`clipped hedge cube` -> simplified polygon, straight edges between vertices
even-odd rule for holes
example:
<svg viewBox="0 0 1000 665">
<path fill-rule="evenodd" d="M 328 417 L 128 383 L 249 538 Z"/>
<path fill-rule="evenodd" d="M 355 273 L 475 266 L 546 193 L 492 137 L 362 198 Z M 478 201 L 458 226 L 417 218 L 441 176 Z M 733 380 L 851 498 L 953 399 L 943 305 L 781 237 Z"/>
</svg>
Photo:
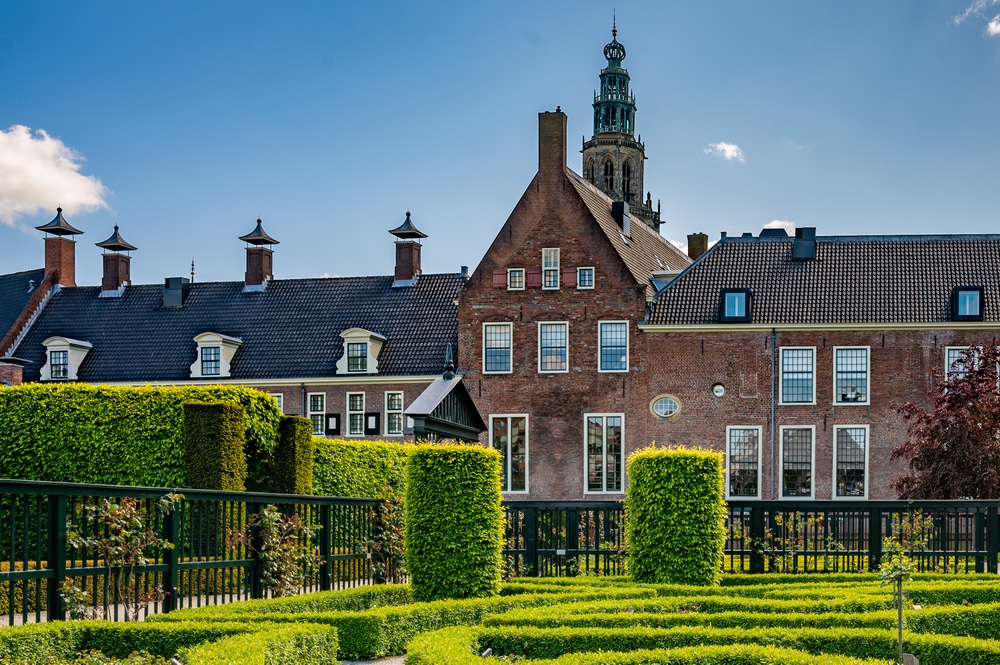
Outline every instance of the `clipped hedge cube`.
<svg viewBox="0 0 1000 665">
<path fill-rule="evenodd" d="M 299 416 L 282 416 L 279 426 L 279 443 L 273 457 L 272 492 L 292 494 L 309 495 L 313 493 L 313 475 L 314 449 L 312 425 L 309 419 Z"/>
<path fill-rule="evenodd" d="M 183 405 L 183 430 L 185 449 L 184 456 L 187 482 L 191 488 L 236 491 L 245 491 L 248 469 L 245 451 L 245 441 L 243 408 L 237 404 L 222 402 L 208 403 L 190 402 Z"/>
</svg>

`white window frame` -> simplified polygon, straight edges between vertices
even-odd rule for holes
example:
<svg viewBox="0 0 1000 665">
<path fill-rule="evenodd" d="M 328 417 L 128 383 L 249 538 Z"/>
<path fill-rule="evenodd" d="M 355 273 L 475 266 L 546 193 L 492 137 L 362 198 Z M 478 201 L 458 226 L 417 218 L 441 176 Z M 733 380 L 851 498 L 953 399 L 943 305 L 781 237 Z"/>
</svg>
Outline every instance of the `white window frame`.
<svg viewBox="0 0 1000 665">
<path fill-rule="evenodd" d="M 782 500 L 816 500 L 816 478 L 817 474 L 816 463 L 816 428 L 812 425 L 779 426 L 779 445 L 777 465 L 778 469 L 778 484 L 777 488 L 778 498 Z M 784 496 L 784 434 L 785 430 L 809 430 L 811 438 L 810 451 L 810 496 Z"/>
<path fill-rule="evenodd" d="M 871 404 L 871 386 L 872 382 L 871 369 L 871 350 L 869 346 L 833 346 L 833 375 L 832 379 L 833 395 L 833 404 L 836 406 L 863 406 Z M 865 399 L 862 401 L 841 401 L 837 386 L 837 379 L 838 369 L 837 358 L 838 352 L 844 350 L 865 350 L 865 372 L 866 390 Z"/>
<path fill-rule="evenodd" d="M 284 414 L 283 403 L 284 393 L 269 393 L 270 396 L 276 399 L 278 406 L 279 410 Z"/>
<path fill-rule="evenodd" d="M 508 487 L 511 479 L 510 468 L 511 461 L 509 436 L 510 428 L 510 420 L 513 418 L 523 418 L 525 423 L 524 427 L 525 439 L 525 467 L 524 471 L 525 479 L 525 486 L 523 490 L 512 490 L 505 488 L 501 489 L 504 494 L 525 494 L 529 493 L 529 469 L 530 453 L 529 414 L 524 413 L 498 414 L 490 414 L 488 421 L 489 425 L 489 445 L 491 449 L 495 449 L 493 438 L 493 421 L 496 419 L 506 419 L 508 422 L 507 428 L 508 434 L 508 439 L 506 452 L 501 454 L 506 466 L 506 475 Z"/>
<path fill-rule="evenodd" d="M 538 373 L 551 374 L 568 373 L 570 365 L 569 354 L 570 347 L 569 328 L 569 321 L 539 321 L 537 327 L 538 361 L 537 365 Z M 561 369 L 542 369 L 542 332 L 543 326 L 549 326 L 551 325 L 562 326 L 565 332 L 565 347 L 566 353 L 565 368 Z"/>
<path fill-rule="evenodd" d="M 484 322 L 482 330 L 482 370 L 484 375 L 488 375 L 511 374 L 513 370 L 513 324 L 502 322 Z M 506 327 L 508 331 L 508 338 L 509 342 L 508 351 L 508 366 L 506 370 L 487 370 L 487 330 L 491 327 Z"/>
<path fill-rule="evenodd" d="M 40 380 L 71 381 L 76 381 L 78 377 L 78 371 L 81 364 L 93 347 L 89 342 L 57 336 L 46 338 L 42 343 L 46 350 L 46 362 L 40 370 Z M 52 352 L 63 351 L 67 353 L 66 374 L 65 376 L 52 377 Z"/>
<path fill-rule="evenodd" d="M 630 353 L 630 322 L 627 320 L 603 320 L 598 322 L 598 335 L 597 364 L 599 373 L 626 373 L 629 371 Z M 622 369 L 604 369 L 602 365 L 602 356 L 604 335 L 603 330 L 606 324 L 624 324 L 625 328 L 625 367 Z"/>
<path fill-rule="evenodd" d="M 351 375 L 378 374 L 378 357 L 386 341 L 385 337 L 377 333 L 360 328 L 350 328 L 339 333 L 343 341 L 342 355 L 336 363 L 336 370 L 339 375 Z M 367 356 L 364 369 L 358 370 L 349 370 L 348 348 L 350 344 L 362 344 L 366 344 L 366 349 Z"/>
<path fill-rule="evenodd" d="M 346 427 L 346 436 L 353 437 L 364 437 L 366 428 L 365 411 L 365 404 L 366 400 L 364 392 L 347 392 L 345 397 Z M 351 396 L 361 396 L 361 410 L 355 410 L 351 409 Z M 353 425 L 352 416 L 360 416 L 360 431 L 357 432 L 353 430 Z"/>
<path fill-rule="evenodd" d="M 943 376 L 946 381 L 950 379 L 953 373 L 951 368 L 951 363 L 957 361 L 963 352 L 970 348 L 970 346 L 946 346 L 944 349 L 944 374 Z M 949 361 L 949 357 L 953 352 L 955 356 L 955 361 Z M 963 370 L 953 372 L 958 375 L 958 372 Z"/>
<path fill-rule="evenodd" d="M 625 448 L 626 434 L 625 413 L 584 413 L 583 420 L 584 468 L 583 481 L 583 488 L 584 494 L 623 494 L 626 486 L 626 462 L 627 456 Z M 621 475 L 620 483 L 621 489 L 615 490 L 604 489 L 600 490 L 589 490 L 589 457 L 588 424 L 591 417 L 600 417 L 604 419 L 603 432 L 603 444 L 602 467 L 604 471 L 602 483 L 606 489 L 608 485 L 607 468 L 607 418 L 618 417 L 621 421 L 621 460 L 618 468 Z"/>
<path fill-rule="evenodd" d="M 542 290 L 558 290 L 560 287 L 561 274 L 560 273 L 560 248 L 542 248 Z M 554 267 L 546 267 L 546 253 L 554 253 L 555 260 Z M 546 286 L 546 276 L 548 272 L 554 274 L 554 285 Z"/>
<path fill-rule="evenodd" d="M 526 270 L 523 268 L 507 268 L 507 291 L 521 291 L 525 290 L 526 284 Z M 519 273 L 520 286 L 513 286 L 514 281 L 513 276 Z"/>
<path fill-rule="evenodd" d="M 403 391 L 386 391 L 384 394 L 384 436 L 402 437 L 405 429 L 405 420 L 403 414 L 405 406 Z M 399 432 L 390 432 L 390 415 L 399 414 Z M 400 405 L 398 410 L 390 410 L 389 400 L 391 395 L 399 395 Z"/>
<path fill-rule="evenodd" d="M 592 290 L 595 288 L 596 280 L 596 272 L 594 267 L 587 266 L 589 267 L 577 267 L 577 273 L 576 288 L 582 290 Z M 590 286 L 583 286 L 582 283 L 581 276 L 584 271 L 590 271 Z"/>
<path fill-rule="evenodd" d="M 833 426 L 833 437 L 832 441 L 833 455 L 833 459 L 831 497 L 834 500 L 867 500 L 869 495 L 870 474 L 870 451 L 871 447 L 870 434 L 870 426 L 866 424 L 845 424 Z M 862 429 L 865 431 L 864 486 L 864 491 L 863 495 L 857 496 L 838 496 L 837 491 L 838 453 L 837 434 L 840 429 Z"/>
<path fill-rule="evenodd" d="M 326 405 L 327 401 L 325 392 L 307 393 L 306 413 L 312 424 L 313 436 L 325 436 L 326 432 Z M 313 409 L 312 401 L 314 396 L 318 396 L 322 398 L 322 411 L 317 411 Z M 320 417 L 321 425 L 319 431 L 317 431 L 316 424 L 313 418 L 318 415 Z"/>
<path fill-rule="evenodd" d="M 791 346 L 789 347 L 780 347 L 779 352 L 778 372 L 779 384 L 779 404 L 784 405 L 797 406 L 816 405 L 816 346 Z M 784 359 L 786 351 L 800 351 L 803 350 L 808 350 L 812 352 L 811 376 L 811 399 L 808 401 L 801 401 L 789 402 L 785 400 L 784 379 Z"/>
<path fill-rule="evenodd" d="M 222 358 L 222 347 L 213 345 L 199 346 L 199 353 L 201 366 L 200 373 L 202 377 L 217 377 L 221 376 Z M 214 367 L 215 371 L 206 371 L 206 363 L 214 363 Z M 211 350 L 215 356 L 214 358 L 206 357 Z"/>
<path fill-rule="evenodd" d="M 762 499 L 763 491 L 763 487 L 762 483 L 763 479 L 762 469 L 763 451 L 763 441 L 762 437 L 763 431 L 761 426 L 741 425 L 726 426 L 725 452 L 726 466 L 726 476 L 725 495 L 727 499 L 738 500 L 758 500 Z M 731 432 L 735 430 L 756 430 L 757 438 L 757 496 L 752 496 L 741 495 L 735 496 L 730 496 L 731 478 Z"/>
</svg>

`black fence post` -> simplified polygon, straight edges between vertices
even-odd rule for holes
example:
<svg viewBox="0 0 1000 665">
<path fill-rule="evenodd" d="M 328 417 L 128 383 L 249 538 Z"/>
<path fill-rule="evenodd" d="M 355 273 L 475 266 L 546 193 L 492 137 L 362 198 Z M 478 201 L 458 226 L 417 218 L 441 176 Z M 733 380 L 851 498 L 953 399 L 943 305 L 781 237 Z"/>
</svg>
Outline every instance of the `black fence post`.
<svg viewBox="0 0 1000 665">
<path fill-rule="evenodd" d="M 998 567 L 998 557 L 1000 557 L 1000 521 L 998 521 L 998 509 L 996 505 L 988 506 L 986 527 L 987 533 L 987 572 L 995 574 L 1000 572 L 1000 567 Z"/>
<path fill-rule="evenodd" d="M 975 568 L 977 573 L 984 573 L 987 569 L 987 561 L 988 555 L 986 550 L 988 522 L 987 517 L 987 513 L 981 509 L 977 509 L 974 514 L 975 522 Z"/>
<path fill-rule="evenodd" d="M 539 577 L 538 560 L 538 537 L 537 514 L 537 508 L 533 506 L 524 507 L 524 531 L 525 553 L 525 565 L 529 568 L 530 576 Z"/>
<path fill-rule="evenodd" d="M 50 496 L 48 498 L 47 539 L 47 554 L 48 566 L 53 572 L 53 576 L 49 581 L 47 592 L 47 610 L 49 620 L 65 620 L 65 608 L 59 592 L 61 586 L 66 578 L 66 561 L 67 549 L 66 526 L 67 497 L 63 495 Z"/>
<path fill-rule="evenodd" d="M 262 544 L 261 530 L 259 524 L 259 519 L 263 507 L 261 503 L 253 502 L 247 504 L 247 517 L 248 521 L 252 516 L 257 516 L 258 520 L 250 530 L 250 553 L 251 565 L 249 573 L 251 599 L 264 598 L 262 566 L 260 551 Z"/>
<path fill-rule="evenodd" d="M 882 521 L 882 511 L 878 508 L 873 508 L 869 510 L 869 536 L 868 540 L 869 558 L 869 563 L 868 567 L 870 572 L 876 572 L 882 557 L 882 542 L 883 538 Z"/>
<path fill-rule="evenodd" d="M 320 578 L 320 591 L 327 591 L 332 589 L 333 561 L 332 555 L 333 551 L 332 543 L 333 539 L 333 532 L 332 507 L 328 504 L 323 504 L 320 508 L 320 519 L 321 523 L 320 536 L 320 554 L 322 561 L 322 568 Z"/>
<path fill-rule="evenodd" d="M 751 547 L 750 560 L 750 572 L 753 574 L 759 574 L 764 572 L 764 562 L 763 553 L 760 547 L 764 545 L 765 533 L 765 512 L 762 507 L 754 505 L 750 507 L 750 538 L 751 544 L 758 543 L 758 547 Z"/>
<path fill-rule="evenodd" d="M 182 508 L 178 505 L 174 505 L 172 509 L 163 516 L 163 528 L 165 539 L 173 546 L 164 549 L 164 562 L 167 567 L 164 577 L 164 589 L 163 612 L 166 613 L 178 609 L 179 577 L 178 561 L 180 544 L 179 512 Z"/>
</svg>

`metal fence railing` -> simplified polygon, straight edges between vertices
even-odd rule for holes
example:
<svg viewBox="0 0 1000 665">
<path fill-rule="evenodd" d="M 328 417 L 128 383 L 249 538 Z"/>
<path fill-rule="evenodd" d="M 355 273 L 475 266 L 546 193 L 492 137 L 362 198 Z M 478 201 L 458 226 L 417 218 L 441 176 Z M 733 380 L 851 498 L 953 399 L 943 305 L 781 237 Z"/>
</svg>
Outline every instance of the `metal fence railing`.
<svg viewBox="0 0 1000 665">
<path fill-rule="evenodd" d="M 580 574 L 615 575 L 624 574 L 624 525 L 622 504 L 616 501 L 594 502 L 533 502 L 505 501 L 504 506 L 507 518 L 507 535 L 504 553 L 508 575 L 553 576 L 570 576 Z"/>
</svg>

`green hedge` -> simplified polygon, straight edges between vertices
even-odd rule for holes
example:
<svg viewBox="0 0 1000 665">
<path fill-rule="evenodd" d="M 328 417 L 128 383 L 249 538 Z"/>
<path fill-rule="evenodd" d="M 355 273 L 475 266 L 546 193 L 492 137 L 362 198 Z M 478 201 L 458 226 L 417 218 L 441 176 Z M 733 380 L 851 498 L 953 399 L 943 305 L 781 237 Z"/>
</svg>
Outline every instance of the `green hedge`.
<svg viewBox="0 0 1000 665">
<path fill-rule="evenodd" d="M 115 387 L 78 384 L 27 384 L 0 390 L 0 465 L 6 478 L 34 480 L 163 487 L 185 487 L 185 478 L 182 404 L 186 402 L 231 402 L 243 406 L 248 457 L 252 460 L 248 489 L 267 478 L 268 457 L 277 445 L 280 413 L 275 399 L 255 389 L 237 386 L 156 387 Z"/>
<path fill-rule="evenodd" d="M 282 416 L 279 428 L 279 443 L 273 457 L 272 492 L 290 494 L 309 495 L 313 493 L 314 442 L 311 420 L 300 416 Z"/>
<path fill-rule="evenodd" d="M 725 521 L 727 509 L 723 496 L 722 454 L 713 451 L 649 447 L 630 454 L 628 461 L 629 484 L 626 491 L 627 539 L 629 556 L 628 563 L 630 574 L 635 581 L 711 585 L 719 582 L 722 556 L 726 537 Z"/>
<path fill-rule="evenodd" d="M 235 636 L 201 644 L 182 650 L 179 654 L 186 665 L 230 665 L 234 663 L 241 665 L 340 665 L 337 657 L 339 646 L 336 628 L 304 623 L 297 625 L 263 630 L 247 635 Z"/>
<path fill-rule="evenodd" d="M 381 496 L 386 485 L 390 485 L 397 494 L 405 495 L 406 460 L 415 445 L 395 442 L 376 441 L 338 440 L 315 438 L 314 443 L 314 457 L 313 478 L 314 490 L 317 495 L 360 498 L 373 498 Z"/>
<path fill-rule="evenodd" d="M 245 449 L 244 415 L 241 405 L 225 402 L 189 402 L 183 404 L 183 431 L 185 447 L 185 460 L 186 488 L 222 490 L 240 492 L 246 490 L 247 464 Z"/>
<path fill-rule="evenodd" d="M 500 454 L 496 451 L 476 445 L 422 445 L 416 447 L 408 458 L 405 502 L 407 513 L 405 539 L 407 561 L 415 600 L 428 600 L 490 596 L 499 594 L 503 569 L 504 515 L 502 506 Z"/>
</svg>

